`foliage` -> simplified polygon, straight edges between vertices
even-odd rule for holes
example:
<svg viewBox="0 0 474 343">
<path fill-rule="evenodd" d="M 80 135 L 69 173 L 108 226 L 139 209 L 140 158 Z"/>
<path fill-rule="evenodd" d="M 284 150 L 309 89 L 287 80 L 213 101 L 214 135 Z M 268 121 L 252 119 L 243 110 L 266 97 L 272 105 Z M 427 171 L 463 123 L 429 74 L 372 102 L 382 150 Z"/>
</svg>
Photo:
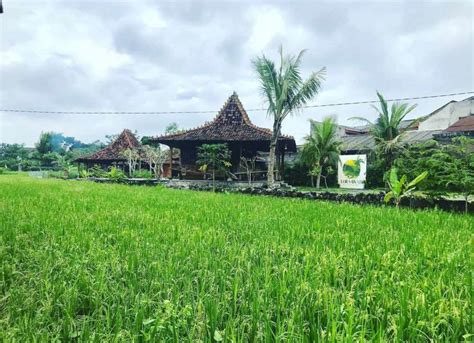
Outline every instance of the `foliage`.
<svg viewBox="0 0 474 343">
<path fill-rule="evenodd" d="M 67 156 L 63 155 L 56 155 L 56 160 L 54 163 L 58 168 L 64 178 L 69 178 L 69 173 L 73 170 L 71 169 L 75 169 L 70 161 Z"/>
<path fill-rule="evenodd" d="M 39 141 L 35 144 L 35 146 L 37 153 L 41 156 L 45 155 L 49 153 L 53 152 L 53 148 L 51 140 L 51 133 L 49 132 L 42 132 L 40 135 Z"/>
<path fill-rule="evenodd" d="M 459 137 L 454 139 L 450 144 L 445 145 L 432 141 L 408 147 L 402 152 L 395 162 L 397 168 L 411 177 L 422 170 L 429 170 L 430 174 L 425 183 L 422 185 L 423 189 L 438 192 L 456 192 L 464 194 L 467 210 L 467 202 L 469 195 L 474 193 L 474 156 L 473 152 L 474 146 L 474 140 L 466 137 Z"/>
<path fill-rule="evenodd" d="M 136 168 L 139 164 L 141 158 L 139 150 L 135 148 L 129 148 L 121 152 L 122 157 L 123 157 L 127 160 L 128 170 L 128 174 L 132 176 Z"/>
<path fill-rule="evenodd" d="M 248 183 L 250 185 L 252 184 L 253 174 L 255 170 L 256 166 L 257 156 L 249 157 L 241 156 L 240 163 L 240 168 L 244 170 L 245 170 Z"/>
<path fill-rule="evenodd" d="M 148 164 L 150 174 L 156 178 L 158 178 L 162 175 L 163 171 L 163 165 L 165 162 L 167 157 L 166 153 L 162 151 L 159 147 L 153 147 L 145 144 L 142 148 L 141 154 L 143 157 L 143 161 Z"/>
<path fill-rule="evenodd" d="M 151 172 L 148 170 L 135 170 L 131 176 L 134 178 L 144 178 L 149 179 L 154 178 L 155 175 Z"/>
<path fill-rule="evenodd" d="M 231 166 L 230 160 L 231 156 L 230 152 L 228 148 L 227 144 L 204 144 L 198 147 L 197 160 L 197 164 L 204 173 L 210 171 L 212 176 L 213 186 L 215 188 L 215 177 L 216 173 L 225 173 Z"/>
<path fill-rule="evenodd" d="M 377 188 L 384 187 L 385 173 L 385 161 L 381 158 L 379 156 L 374 150 L 367 155 L 366 185 L 366 188 L 372 189 Z"/>
<path fill-rule="evenodd" d="M 305 142 L 302 149 L 301 156 L 301 161 L 309 167 L 309 172 L 311 177 L 316 176 L 317 178 L 316 188 L 320 188 L 320 181 L 322 173 L 328 175 L 328 171 L 334 170 L 329 167 L 335 167 L 339 158 L 341 141 L 337 138 L 337 127 L 333 119 L 329 118 L 326 118 L 320 123 L 311 120 L 311 128 L 310 135 L 305 138 Z"/>
<path fill-rule="evenodd" d="M 173 134 L 178 132 L 179 130 L 178 124 L 175 122 L 171 122 L 173 123 L 168 124 L 165 129 L 165 134 Z"/>
<path fill-rule="evenodd" d="M 390 110 L 387 102 L 381 94 L 377 91 L 380 109 L 372 105 L 372 106 L 377 112 L 378 116 L 374 124 L 365 118 L 361 117 L 357 117 L 349 118 L 364 121 L 370 125 L 370 134 L 374 137 L 376 145 L 376 151 L 379 161 L 383 163 L 384 167 L 384 175 L 391 169 L 393 162 L 401 148 L 401 139 L 403 134 L 400 127 L 401 123 L 406 116 L 408 114 L 416 108 L 416 104 L 411 106 L 407 103 L 392 103 Z"/>
<path fill-rule="evenodd" d="M 389 183 L 390 191 L 384 196 L 384 201 L 388 203 L 388 202 L 393 199 L 398 209 L 398 207 L 402 198 L 407 196 L 415 190 L 417 184 L 419 183 L 428 176 L 428 172 L 425 171 L 419 175 L 410 182 L 407 181 L 407 177 L 408 176 L 404 175 L 398 180 L 397 172 L 396 168 L 392 168 L 390 172 Z"/>
<path fill-rule="evenodd" d="M 309 177 L 308 179 L 309 172 L 309 168 L 305 165 L 299 160 L 297 160 L 292 164 L 286 164 L 284 170 L 284 181 L 293 186 L 312 186 Z"/>
<path fill-rule="evenodd" d="M 87 178 L 91 176 L 91 175 L 88 170 L 82 169 L 81 171 L 80 169 L 79 176 L 81 178 Z"/>
<path fill-rule="evenodd" d="M 301 62 L 304 50 L 300 52 L 297 56 L 284 56 L 282 47 L 280 47 L 280 65 L 278 69 L 274 62 L 270 60 L 264 55 L 253 60 L 253 64 L 258 76 L 261 88 L 262 95 L 268 104 L 268 115 L 273 118 L 273 129 L 270 144 L 270 152 L 269 157 L 267 178 L 270 185 L 274 183 L 274 172 L 276 156 L 276 149 L 278 138 L 281 133 L 282 121 L 289 115 L 293 114 L 315 97 L 319 92 L 325 71 L 325 68 L 311 74 L 305 82 L 301 76 Z"/>
<path fill-rule="evenodd" d="M 165 130 L 165 134 L 174 134 L 178 132 L 179 130 L 178 124 L 176 122 L 172 122 L 167 126 Z M 170 173 L 169 177 L 172 178 L 173 176 L 173 161 L 174 149 L 175 148 L 171 147 L 169 149 L 169 161 L 168 161 L 170 169 Z"/>
<path fill-rule="evenodd" d="M 49 132 L 50 138 L 50 142 L 52 147 L 52 151 L 57 152 L 62 154 L 66 153 L 71 150 L 79 148 L 84 148 L 88 146 L 88 144 L 83 143 L 74 137 L 68 136 L 64 136 L 64 133 Z"/>
<path fill-rule="evenodd" d="M 8 144 L 2 143 L 0 146 L 0 166 L 8 168 L 12 170 L 17 170 L 26 169 L 31 164 L 29 160 L 30 158 L 30 152 L 25 148 L 23 144 Z"/>
<path fill-rule="evenodd" d="M 401 123 L 406 116 L 408 114 L 416 108 L 416 105 L 409 106 L 409 103 L 400 103 L 396 102 L 392 103 L 390 110 L 387 102 L 381 94 L 377 91 L 377 96 L 379 100 L 380 109 L 373 105 L 371 106 L 377 111 L 378 116 L 374 124 L 365 118 L 361 117 L 356 117 L 350 118 L 364 121 L 370 125 L 370 131 L 375 138 L 380 141 L 391 141 L 401 134 L 400 127 Z"/>
<path fill-rule="evenodd" d="M 91 177 L 102 178 L 107 177 L 107 172 L 98 165 L 94 165 L 93 167 L 88 170 L 88 174 L 90 178 Z"/>
<path fill-rule="evenodd" d="M 115 166 L 112 166 L 109 168 L 109 172 L 107 173 L 107 177 L 112 179 L 116 179 L 117 180 L 122 179 L 126 177 L 125 173 L 120 169 Z"/>
<path fill-rule="evenodd" d="M 188 191 L 149 187 L 130 187 L 122 185 L 37 179 L 6 175 L 0 178 L 1 227 L 0 234 L 0 341 L 10 342 L 97 341 L 208 342 L 221 336 L 225 342 L 286 341 L 317 342 L 453 342 L 472 341 L 471 306 L 472 217 L 432 210 L 422 211 L 276 198 Z"/>
</svg>

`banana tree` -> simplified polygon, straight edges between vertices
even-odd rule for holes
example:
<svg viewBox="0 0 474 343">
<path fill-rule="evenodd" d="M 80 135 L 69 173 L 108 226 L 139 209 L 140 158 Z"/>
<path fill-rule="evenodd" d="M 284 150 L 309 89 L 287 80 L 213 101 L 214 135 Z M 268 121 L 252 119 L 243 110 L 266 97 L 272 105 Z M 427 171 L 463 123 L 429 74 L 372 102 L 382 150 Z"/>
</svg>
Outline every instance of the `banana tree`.
<svg viewBox="0 0 474 343">
<path fill-rule="evenodd" d="M 390 172 L 389 183 L 390 191 L 385 195 L 384 200 L 387 203 L 393 199 L 397 208 L 398 208 L 402 198 L 407 196 L 415 190 L 417 184 L 424 180 L 428 176 L 428 172 L 426 170 L 410 182 L 407 182 L 407 177 L 408 176 L 404 175 L 398 180 L 397 172 L 396 168 L 392 168 Z"/>
</svg>

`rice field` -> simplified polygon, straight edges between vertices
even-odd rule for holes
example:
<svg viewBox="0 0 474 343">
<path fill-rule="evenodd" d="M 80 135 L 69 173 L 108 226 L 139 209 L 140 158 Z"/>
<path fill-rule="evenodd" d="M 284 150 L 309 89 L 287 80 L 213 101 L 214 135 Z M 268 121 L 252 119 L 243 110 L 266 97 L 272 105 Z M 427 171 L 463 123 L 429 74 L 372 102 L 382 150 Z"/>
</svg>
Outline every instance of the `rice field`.
<svg viewBox="0 0 474 343">
<path fill-rule="evenodd" d="M 411 211 L 290 199 L 186 191 L 144 187 L 29 178 L 25 176 L 3 175 L 0 180 L 0 341 L 90 341 L 259 342 L 287 341 L 304 342 L 327 341 L 473 341 L 472 296 L 472 257 L 474 216 L 433 211 Z"/>
</svg>

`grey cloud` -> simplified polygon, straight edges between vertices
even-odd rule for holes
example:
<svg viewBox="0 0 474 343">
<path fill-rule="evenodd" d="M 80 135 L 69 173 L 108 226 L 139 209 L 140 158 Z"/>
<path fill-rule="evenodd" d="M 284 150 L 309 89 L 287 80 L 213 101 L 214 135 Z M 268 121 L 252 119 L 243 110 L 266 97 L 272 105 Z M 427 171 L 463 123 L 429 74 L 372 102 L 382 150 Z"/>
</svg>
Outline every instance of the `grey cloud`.
<svg viewBox="0 0 474 343">
<path fill-rule="evenodd" d="M 218 110 L 233 90 L 237 91 L 247 108 L 261 107 L 263 102 L 258 91 L 258 83 L 249 60 L 262 51 L 273 57 L 281 43 L 290 54 L 304 48 L 308 49 L 303 62 L 304 74 L 327 66 L 327 77 L 316 103 L 372 99 L 377 88 L 390 97 L 420 95 L 469 90 L 473 88 L 473 33 L 472 2 L 350 2 L 274 1 L 183 1 L 177 6 L 175 2 L 135 1 L 45 1 L 40 14 L 31 5 L 31 1 L 19 1 L 12 4 L 0 20 L 0 100 L 2 107 L 62 110 L 171 110 Z M 214 115 L 134 116 L 94 118 L 95 125 L 91 127 L 89 118 L 51 117 L 12 116 L 2 113 L 0 125 L 2 140 L 32 143 L 42 130 L 54 129 L 89 140 L 129 127 L 142 135 L 159 134 L 169 122 L 176 121 L 182 127 L 192 127 L 211 119 Z M 307 133 L 308 119 L 336 113 L 340 122 L 347 123 L 347 118 L 354 115 L 374 115 L 368 106 L 309 109 L 285 123 L 284 132 L 295 135 L 299 141 Z M 91 43 L 126 58 L 114 68 L 107 54 L 96 60 L 84 57 L 91 53 Z M 280 30 L 271 22 L 255 30 L 256 21 L 274 9 L 284 20 Z M 166 24 L 161 27 L 150 27 L 143 22 L 142 14 L 156 10 Z M 450 98 L 421 102 L 414 115 L 426 114 Z M 257 125 L 271 126 L 264 112 L 249 113 Z M 83 51 L 65 52 L 60 47 L 72 43 L 85 45 Z M 270 39 L 254 40 L 263 44 L 252 49 L 249 44 L 255 36 L 267 34 Z M 22 132 L 13 132 L 11 122 L 24 125 Z M 61 20 L 64 15 L 76 19 L 73 24 Z M 69 37 L 69 25 L 74 25 L 76 35 Z M 45 44 L 52 41 L 53 45 L 46 51 Z"/>
</svg>

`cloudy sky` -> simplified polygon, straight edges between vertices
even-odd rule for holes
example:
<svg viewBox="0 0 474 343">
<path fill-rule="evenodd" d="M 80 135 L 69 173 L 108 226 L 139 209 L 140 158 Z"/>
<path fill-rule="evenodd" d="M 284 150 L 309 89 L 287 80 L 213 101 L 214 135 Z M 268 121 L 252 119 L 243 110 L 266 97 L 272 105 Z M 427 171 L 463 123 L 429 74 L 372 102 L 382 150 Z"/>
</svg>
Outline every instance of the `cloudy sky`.
<svg viewBox="0 0 474 343">
<path fill-rule="evenodd" d="M 304 74 L 327 67 L 327 76 L 320 94 L 313 102 L 318 104 L 374 99 L 376 89 L 389 98 L 460 92 L 474 90 L 473 71 L 474 52 L 473 35 L 473 1 L 341 1 L 335 2 L 297 1 L 249 2 L 211 1 L 174 2 L 127 0 L 50 0 L 3 0 L 4 13 L 0 15 L 0 108 L 63 111 L 179 111 L 218 110 L 235 89 L 246 108 L 265 108 L 250 60 L 263 53 L 274 58 L 281 43 L 289 54 L 308 49 L 302 65 Z M 41 131 L 57 131 L 89 142 L 126 128 L 138 131 L 139 135 L 158 135 L 171 122 L 177 122 L 181 128 L 190 128 L 212 119 L 215 114 L 113 115 L 57 115 L 10 113 L 0 113 L 0 142 L 34 144 Z M 367 105 L 308 109 L 284 123 L 283 132 L 294 135 L 299 143 L 308 132 L 308 118 L 319 119 L 334 114 L 341 124 L 358 124 L 346 120 L 352 116 L 374 117 L 374 111 Z M 412 117 L 426 114 L 450 100 L 461 100 L 467 95 L 448 98 L 420 101 Z M 272 127 L 264 112 L 249 112 L 251 119 L 259 126 Z"/>
</svg>

